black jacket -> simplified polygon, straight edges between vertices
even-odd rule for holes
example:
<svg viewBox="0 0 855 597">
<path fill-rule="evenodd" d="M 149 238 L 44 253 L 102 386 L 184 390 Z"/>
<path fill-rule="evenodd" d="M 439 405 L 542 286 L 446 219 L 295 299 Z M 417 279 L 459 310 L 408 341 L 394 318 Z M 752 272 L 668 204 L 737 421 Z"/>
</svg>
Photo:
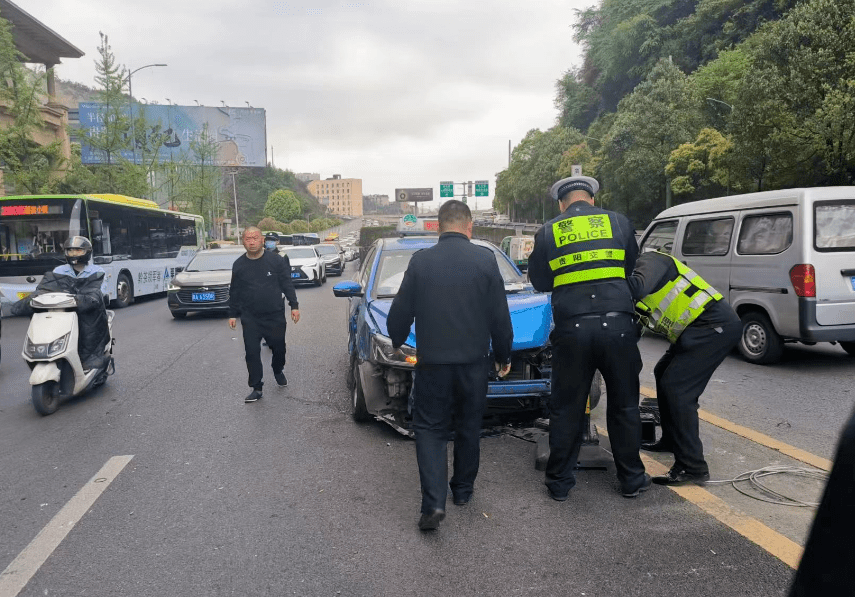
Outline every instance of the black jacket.
<svg viewBox="0 0 855 597">
<path fill-rule="evenodd" d="M 291 278 L 290 268 L 286 270 L 286 262 L 275 252 L 265 250 L 258 259 L 249 259 L 246 254 L 242 255 L 234 262 L 230 287 L 229 310 L 229 317 L 234 318 L 245 315 L 263 318 L 269 316 L 282 315 L 284 306 L 282 296 L 283 292 L 292 310 L 299 309 L 297 297 Z"/>
<path fill-rule="evenodd" d="M 528 262 L 529 277 L 535 289 L 544 292 L 552 291 L 552 303 L 556 334 L 560 335 L 569 330 L 570 320 L 578 315 L 618 312 L 634 313 L 634 304 L 625 278 L 571 284 L 560 286 L 553 291 L 554 273 L 549 265 L 552 234 L 547 232 L 555 222 L 577 216 L 600 214 L 607 215 L 611 221 L 612 235 L 611 243 L 625 252 L 624 271 L 627 278 L 632 274 L 638 254 L 638 248 L 633 228 L 627 216 L 593 206 L 584 201 L 575 201 L 561 214 L 541 227 L 535 235 L 535 245 Z M 601 248 L 597 240 L 589 243 L 578 243 L 578 250 L 588 250 Z"/>
<path fill-rule="evenodd" d="M 464 234 L 448 232 L 441 235 L 435 246 L 415 253 L 410 261 L 388 315 L 387 326 L 394 347 L 398 347 L 406 341 L 414 319 L 416 328 L 418 362 L 426 364 L 459 364 L 472 363 L 489 355 L 491 340 L 495 361 L 502 363 L 510 362 L 513 332 L 503 281 L 495 257 L 489 249 L 472 244 Z"/>
<path fill-rule="evenodd" d="M 627 279 L 634 301 L 638 301 L 649 295 L 658 291 L 670 281 L 675 279 L 679 273 L 673 259 L 653 251 L 649 251 L 640 255 L 637 260 L 635 269 L 631 276 Z M 691 323 L 689 327 L 702 328 L 713 328 L 736 322 L 739 318 L 727 301 L 723 299 L 707 305 L 706 309 Z"/>
<path fill-rule="evenodd" d="M 78 315 L 78 355 L 85 366 L 102 355 L 109 337 L 105 300 L 101 287 L 104 280 L 104 273 L 99 273 L 85 277 L 78 278 L 53 272 L 46 272 L 35 291 L 26 298 L 12 305 L 12 314 L 30 316 L 33 312 L 30 302 L 32 298 L 42 294 L 53 292 L 63 292 L 75 295 Z"/>
</svg>

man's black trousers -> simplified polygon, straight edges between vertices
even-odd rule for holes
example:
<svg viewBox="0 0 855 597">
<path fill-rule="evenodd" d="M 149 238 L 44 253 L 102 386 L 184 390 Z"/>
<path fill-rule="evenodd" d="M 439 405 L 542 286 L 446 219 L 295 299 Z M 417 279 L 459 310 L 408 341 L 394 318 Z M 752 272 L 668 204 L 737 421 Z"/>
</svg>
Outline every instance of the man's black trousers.
<svg viewBox="0 0 855 597">
<path fill-rule="evenodd" d="M 601 371 L 607 390 L 607 426 L 618 479 L 624 492 L 633 492 L 644 483 L 644 467 L 639 455 L 641 436 L 641 425 L 639 407 L 639 373 L 643 366 L 637 344 L 638 332 L 633 317 L 626 312 L 606 315 L 588 315 L 575 318 L 561 328 L 568 331 L 554 338 L 551 395 L 549 404 L 550 416 L 550 454 L 547 465 L 545 482 L 553 494 L 564 496 L 575 484 L 574 467 L 577 463 L 586 421 L 585 413 L 587 400 L 595 370 Z"/>
<path fill-rule="evenodd" d="M 272 370 L 279 373 L 284 369 L 286 348 L 285 340 L 286 322 L 284 312 L 261 317 L 242 314 L 241 321 L 245 350 L 245 356 L 248 373 L 248 386 L 261 391 L 263 384 L 263 368 L 261 360 L 261 340 L 264 339 L 272 350 Z"/>
<path fill-rule="evenodd" d="M 455 497 L 465 499 L 471 496 L 480 461 L 480 433 L 486 401 L 489 361 L 485 359 L 469 364 L 417 365 L 414 382 L 413 424 L 422 493 L 421 513 L 429 513 L 435 509 L 445 510 L 448 485 Z M 449 484 L 447 469 L 447 445 L 452 429 L 454 434 L 453 475 Z"/>
<path fill-rule="evenodd" d="M 709 469 L 703 455 L 703 446 L 699 436 L 698 400 L 714 372 L 736 345 L 741 335 L 742 323 L 736 319 L 718 328 L 698 328 L 690 324 L 678 338 L 676 343 L 672 344 L 654 368 L 662 431 L 662 441 L 673 448 L 675 459 L 674 469 L 683 469 L 692 474 L 708 473 Z"/>
</svg>

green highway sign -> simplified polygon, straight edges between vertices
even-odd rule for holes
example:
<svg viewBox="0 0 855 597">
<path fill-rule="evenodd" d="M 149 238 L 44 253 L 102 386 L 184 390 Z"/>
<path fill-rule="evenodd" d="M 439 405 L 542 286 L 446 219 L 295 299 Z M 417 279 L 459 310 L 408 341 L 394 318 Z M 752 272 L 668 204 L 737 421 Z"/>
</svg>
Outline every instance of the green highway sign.
<svg viewBox="0 0 855 597">
<path fill-rule="evenodd" d="M 441 181 L 440 184 L 440 197 L 453 197 L 454 195 L 453 189 L 454 183 L 450 181 Z"/>
<path fill-rule="evenodd" d="M 475 197 L 484 196 L 484 197 L 488 196 L 488 181 L 475 181 Z"/>
</svg>

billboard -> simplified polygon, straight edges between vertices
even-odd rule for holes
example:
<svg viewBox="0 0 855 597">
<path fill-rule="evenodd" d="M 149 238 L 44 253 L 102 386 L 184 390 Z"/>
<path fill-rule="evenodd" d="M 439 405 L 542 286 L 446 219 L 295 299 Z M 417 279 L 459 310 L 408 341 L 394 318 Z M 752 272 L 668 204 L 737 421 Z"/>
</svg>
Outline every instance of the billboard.
<svg viewBox="0 0 855 597">
<path fill-rule="evenodd" d="M 190 106 L 140 104 L 134 103 L 133 113 L 137 120 L 143 117 L 146 123 L 145 134 L 156 129 L 167 135 L 159 149 L 159 161 L 184 160 L 198 163 L 199 159 L 192 147 L 192 142 L 201 138 L 206 125 L 209 136 L 219 145 L 215 165 L 221 166 L 264 167 L 266 163 L 266 113 L 264 109 L 254 108 Z M 103 130 L 106 113 L 105 105 L 97 102 L 81 102 L 79 106 L 82 160 L 83 164 L 101 164 L 106 162 L 106 155 L 87 144 L 86 139 Z M 129 148 L 120 152 L 124 159 L 142 164 L 143 157 L 139 145 L 136 152 Z M 130 116 L 131 106 L 125 106 L 120 110 L 125 117 Z M 143 134 L 136 131 L 137 138 Z"/>
<path fill-rule="evenodd" d="M 410 202 L 433 201 L 433 188 L 411 188 L 409 189 L 396 189 L 395 194 L 396 202 Z"/>
</svg>

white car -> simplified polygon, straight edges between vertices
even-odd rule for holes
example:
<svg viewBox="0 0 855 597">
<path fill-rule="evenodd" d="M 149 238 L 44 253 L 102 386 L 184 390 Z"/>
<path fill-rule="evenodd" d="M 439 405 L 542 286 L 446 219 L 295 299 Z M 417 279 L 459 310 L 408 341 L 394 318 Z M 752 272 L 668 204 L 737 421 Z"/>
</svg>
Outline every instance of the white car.
<svg viewBox="0 0 855 597">
<path fill-rule="evenodd" d="M 291 265 L 291 275 L 293 283 L 312 283 L 317 286 L 320 286 L 326 282 L 326 269 L 323 260 L 312 245 L 304 246 L 284 246 L 279 248 L 280 255 L 287 255 Z"/>
</svg>

